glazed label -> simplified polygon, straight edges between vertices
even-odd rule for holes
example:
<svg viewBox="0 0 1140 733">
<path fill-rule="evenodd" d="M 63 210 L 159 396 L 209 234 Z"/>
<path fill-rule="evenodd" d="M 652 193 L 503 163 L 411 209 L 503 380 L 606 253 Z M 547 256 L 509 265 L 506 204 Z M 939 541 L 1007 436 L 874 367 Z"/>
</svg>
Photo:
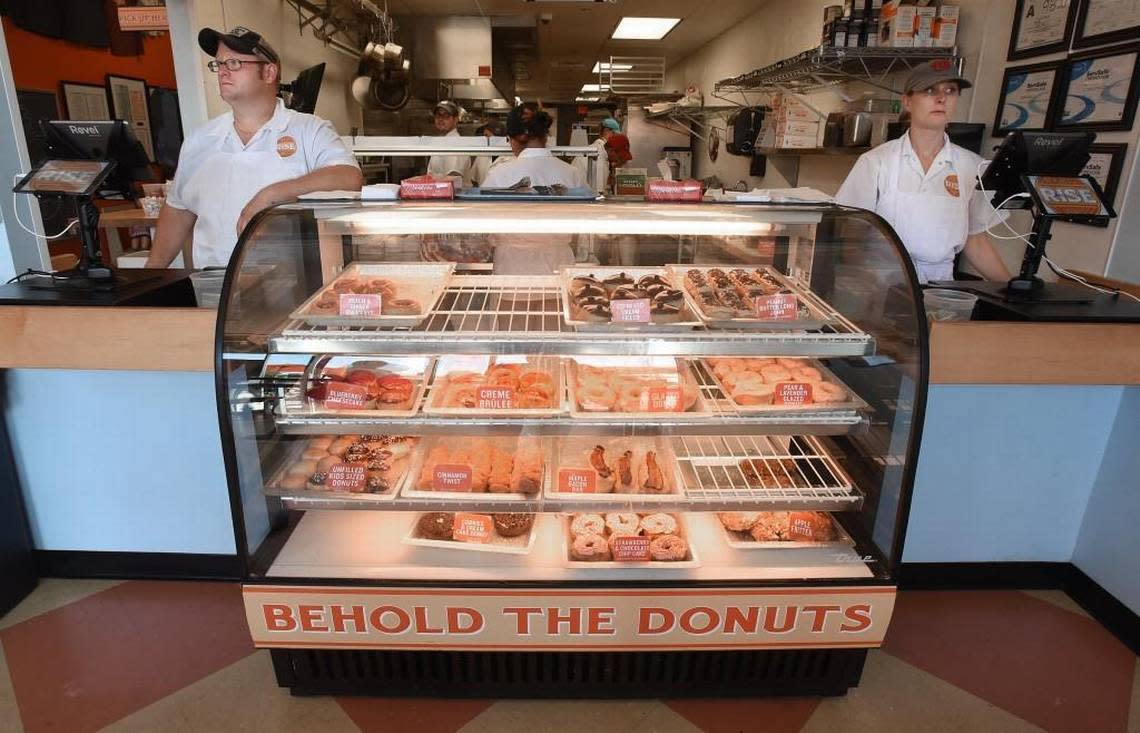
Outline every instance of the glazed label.
<svg viewBox="0 0 1140 733">
<path fill-rule="evenodd" d="M 345 382 L 330 382 L 326 387 L 325 407 L 331 409 L 356 410 L 365 408 L 369 400 L 367 390 L 364 386 Z"/>
<path fill-rule="evenodd" d="M 813 523 L 804 516 L 807 513 L 797 512 L 790 513 L 789 534 L 790 539 L 796 541 L 816 541 L 817 539 Z"/>
<path fill-rule="evenodd" d="M 611 321 L 615 323 L 649 323 L 651 319 L 649 298 L 638 298 L 640 299 L 614 300 L 610 301 Z"/>
<path fill-rule="evenodd" d="M 463 464 L 439 464 L 434 467 L 432 484 L 434 491 L 470 492 L 472 488 L 472 466 Z"/>
<path fill-rule="evenodd" d="M 493 521 L 491 516 L 483 514 L 461 513 L 456 513 L 454 520 L 453 538 L 458 541 L 473 543 L 487 543 L 492 539 Z"/>
<path fill-rule="evenodd" d="M 641 394 L 641 410 L 649 412 L 664 412 L 683 411 L 682 389 L 678 386 L 665 386 L 663 387 L 651 387 L 643 390 Z"/>
<path fill-rule="evenodd" d="M 812 386 L 810 383 L 794 382 L 782 382 L 775 385 L 774 396 L 774 404 L 791 406 L 813 404 Z"/>
<path fill-rule="evenodd" d="M 375 317 L 381 315 L 382 298 L 381 294 L 369 294 L 343 293 L 339 296 L 339 306 L 338 311 L 340 316 L 365 317 Z"/>
<path fill-rule="evenodd" d="M 760 296 L 754 297 L 754 310 L 758 319 L 765 320 L 795 320 L 798 315 L 798 302 L 796 296 L 789 294 L 777 294 L 779 295 Z"/>
<path fill-rule="evenodd" d="M 563 493 L 597 493 L 597 472 L 590 469 L 583 469 L 563 468 L 558 471 L 558 492 Z"/>
<path fill-rule="evenodd" d="M 619 535 L 611 538 L 610 544 L 613 558 L 615 562 L 641 562 L 650 560 L 650 538 L 642 536 L 623 536 Z"/>
<path fill-rule="evenodd" d="M 330 490 L 357 492 L 362 492 L 366 484 L 367 474 L 365 466 L 339 463 L 332 466 L 329 471 L 325 486 Z"/>
<path fill-rule="evenodd" d="M 477 408 L 484 410 L 509 410 L 515 407 L 515 393 L 513 388 L 504 386 L 482 386 L 477 389 Z"/>
</svg>

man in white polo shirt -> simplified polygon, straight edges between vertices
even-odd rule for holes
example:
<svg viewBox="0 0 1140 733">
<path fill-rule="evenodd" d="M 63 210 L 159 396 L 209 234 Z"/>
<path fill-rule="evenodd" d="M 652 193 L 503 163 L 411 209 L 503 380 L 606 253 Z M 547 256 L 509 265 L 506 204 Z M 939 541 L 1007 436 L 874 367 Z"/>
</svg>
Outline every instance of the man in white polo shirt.
<svg viewBox="0 0 1140 733">
<path fill-rule="evenodd" d="M 227 265 L 242 230 L 259 211 L 306 193 L 325 190 L 360 190 L 363 180 L 359 166 L 330 123 L 314 116 L 288 110 L 277 96 L 280 77 L 280 61 L 276 52 L 256 33 L 239 26 L 226 34 L 207 28 L 198 34 L 200 48 L 214 58 L 207 66 L 218 75 L 220 94 L 232 111 L 213 119 L 193 132 L 183 144 L 173 185 L 159 218 L 155 240 L 145 267 L 166 268 L 181 250 L 182 243 L 193 233 L 193 263 L 198 268 Z"/>
</svg>

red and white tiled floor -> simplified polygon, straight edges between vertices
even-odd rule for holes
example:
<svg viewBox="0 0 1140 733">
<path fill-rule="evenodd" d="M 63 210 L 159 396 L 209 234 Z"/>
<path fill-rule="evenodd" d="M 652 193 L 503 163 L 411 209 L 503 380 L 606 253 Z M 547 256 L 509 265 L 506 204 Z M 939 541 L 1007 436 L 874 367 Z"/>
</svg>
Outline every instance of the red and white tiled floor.
<svg viewBox="0 0 1140 733">
<path fill-rule="evenodd" d="M 617 733 L 787 731 L 1049 731 L 1140 733 L 1140 665 L 1136 657 L 1060 592 L 908 592 L 901 594 L 886 646 L 870 655 L 861 686 L 842 698 L 822 699 L 634 701 L 545 701 L 325 698 L 296 698 L 276 686 L 267 652 L 254 651 L 246 636 L 238 585 L 220 583 L 45 580 L 31 597 L 0 621 L 0 731 L 205 731 L 260 731 L 495 732 L 531 730 Z"/>
</svg>

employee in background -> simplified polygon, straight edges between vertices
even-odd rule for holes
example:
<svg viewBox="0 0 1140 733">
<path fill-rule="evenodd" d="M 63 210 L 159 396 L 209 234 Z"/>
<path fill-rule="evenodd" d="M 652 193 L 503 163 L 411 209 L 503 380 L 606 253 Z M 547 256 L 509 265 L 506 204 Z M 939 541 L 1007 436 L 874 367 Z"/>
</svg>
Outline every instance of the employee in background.
<svg viewBox="0 0 1140 733">
<path fill-rule="evenodd" d="M 491 168 L 496 165 L 512 160 L 513 156 L 501 156 L 493 157 L 488 155 L 475 156 L 471 169 L 471 185 L 480 186 Z M 489 141 L 493 138 L 506 137 L 505 129 L 501 122 L 493 121 L 481 125 L 476 131 L 476 135 L 481 135 Z"/>
<path fill-rule="evenodd" d="M 457 176 L 461 177 L 465 185 L 470 185 L 471 181 L 472 157 L 463 155 L 436 155 L 430 157 L 427 169 L 428 174 L 438 178 Z M 435 107 L 433 111 L 433 123 L 440 136 L 448 138 L 459 138 L 460 134 L 457 128 L 459 123 L 460 115 L 460 110 L 457 104 L 449 100 L 442 100 Z"/>
<path fill-rule="evenodd" d="M 860 156 L 835 198 L 838 203 L 873 211 L 883 217 L 894 229 L 910 255 L 921 283 L 953 279 L 954 257 L 961 251 L 968 262 L 987 280 L 1005 281 L 1011 276 L 985 231 L 998 219 L 984 193 L 975 190 L 981 157 L 950 142 L 946 130 L 954 115 L 961 90 L 971 87 L 971 83 L 957 74 L 949 61 L 934 61 L 917 67 L 905 80 L 902 103 L 910 118 L 910 129 L 898 139 L 887 142 Z"/>
<path fill-rule="evenodd" d="M 632 160 L 631 145 L 628 136 L 621 132 L 621 124 L 614 118 L 610 117 L 603 120 L 601 128 L 601 135 L 604 140 L 611 170 L 619 168 Z"/>
<path fill-rule="evenodd" d="M 206 27 L 199 33 L 198 42 L 203 51 L 214 58 L 207 66 L 218 75 L 220 95 L 232 110 L 213 119 L 192 132 L 183 143 L 173 185 L 158 219 L 156 237 L 145 267 L 166 268 L 180 252 L 183 242 L 193 234 L 193 259 L 195 267 L 227 266 L 241 232 L 252 218 L 264 209 L 314 191 L 359 190 L 364 182 L 358 164 L 330 123 L 317 117 L 288 110 L 277 96 L 281 70 L 278 54 L 256 33 L 238 26 L 227 34 Z"/>
<path fill-rule="evenodd" d="M 600 136 L 589 145 L 598 151 L 596 157 L 592 159 L 582 156 L 576 157 L 572 163 L 588 181 L 591 166 L 593 169 L 594 190 L 600 194 L 604 194 L 607 190 L 610 168 L 606 140 L 608 134 L 612 135 L 614 131 L 602 125 Z"/>
</svg>

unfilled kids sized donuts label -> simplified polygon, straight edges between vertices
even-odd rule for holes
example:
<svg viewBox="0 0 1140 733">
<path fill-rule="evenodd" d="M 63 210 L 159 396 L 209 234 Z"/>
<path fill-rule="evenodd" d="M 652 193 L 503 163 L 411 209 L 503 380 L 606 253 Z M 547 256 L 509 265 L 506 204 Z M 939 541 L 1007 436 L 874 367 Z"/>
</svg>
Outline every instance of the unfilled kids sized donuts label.
<svg viewBox="0 0 1140 733">
<path fill-rule="evenodd" d="M 644 389 L 641 394 L 641 410 L 649 412 L 670 412 L 683 410 L 682 390 L 680 386 L 663 386 Z"/>
<path fill-rule="evenodd" d="M 472 490 L 472 466 L 464 464 L 437 464 L 433 470 L 432 486 L 435 491 L 469 492 Z"/>
<path fill-rule="evenodd" d="M 611 322 L 618 323 L 649 323 L 651 319 L 650 301 L 646 298 L 619 300 L 610 300 Z"/>
<path fill-rule="evenodd" d="M 758 296 L 753 299 L 754 310 L 757 318 L 761 320 L 795 320 L 798 315 L 798 302 L 795 295 L 787 294 L 777 294 L 779 295 Z"/>
<path fill-rule="evenodd" d="M 367 390 L 365 386 L 344 382 L 331 382 L 326 385 L 324 406 L 329 409 L 352 410 L 364 409 L 369 399 Z"/>
<path fill-rule="evenodd" d="M 650 538 L 643 536 L 626 536 L 620 535 L 611 538 L 610 545 L 614 562 L 636 562 L 647 561 L 651 560 L 650 549 Z"/>
<path fill-rule="evenodd" d="M 342 463 L 337 463 L 330 468 L 325 485 L 327 489 L 331 490 L 355 492 L 362 492 L 366 486 L 367 474 L 365 466 Z"/>
<path fill-rule="evenodd" d="M 597 493 L 597 472 L 590 469 L 563 468 L 558 471 L 558 492 L 563 493 Z"/>
<path fill-rule="evenodd" d="M 812 384 L 804 382 L 780 382 L 775 385 L 773 404 L 792 406 L 813 404 Z"/>
<path fill-rule="evenodd" d="M 509 410 L 515 407 L 515 390 L 508 386 L 480 386 L 476 391 L 477 408 L 483 410 Z"/>
<path fill-rule="evenodd" d="M 483 514 L 463 513 L 456 513 L 454 518 L 453 537 L 456 541 L 475 543 L 489 543 L 493 535 L 493 520 L 491 516 Z"/>
<path fill-rule="evenodd" d="M 382 298 L 381 294 L 367 294 L 343 293 L 339 295 L 338 312 L 340 316 L 367 317 L 376 317 L 381 315 Z"/>
</svg>

